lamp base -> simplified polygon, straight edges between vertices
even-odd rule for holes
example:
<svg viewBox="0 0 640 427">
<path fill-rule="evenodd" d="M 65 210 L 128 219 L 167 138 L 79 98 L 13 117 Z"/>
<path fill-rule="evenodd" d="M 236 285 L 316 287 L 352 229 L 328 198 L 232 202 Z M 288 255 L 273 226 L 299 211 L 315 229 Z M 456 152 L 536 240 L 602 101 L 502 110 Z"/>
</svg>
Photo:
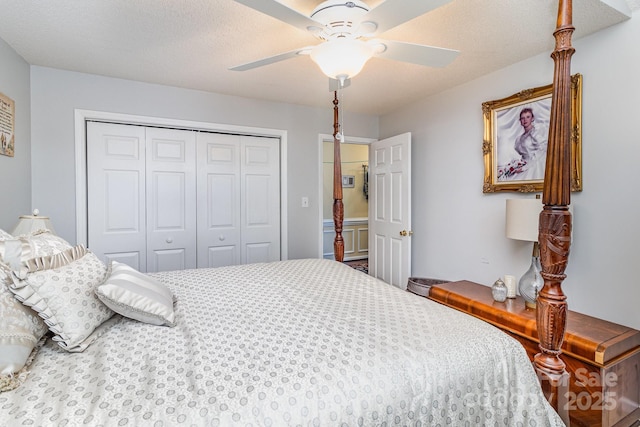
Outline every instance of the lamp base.
<svg viewBox="0 0 640 427">
<path fill-rule="evenodd" d="M 539 247 L 538 242 L 534 242 L 534 245 L 531 264 L 529 268 L 520 279 L 518 287 L 520 295 L 525 299 L 525 306 L 532 309 L 536 309 L 536 304 L 537 296 L 544 284 L 544 281 L 541 275 L 541 265 L 539 255 Z"/>
</svg>

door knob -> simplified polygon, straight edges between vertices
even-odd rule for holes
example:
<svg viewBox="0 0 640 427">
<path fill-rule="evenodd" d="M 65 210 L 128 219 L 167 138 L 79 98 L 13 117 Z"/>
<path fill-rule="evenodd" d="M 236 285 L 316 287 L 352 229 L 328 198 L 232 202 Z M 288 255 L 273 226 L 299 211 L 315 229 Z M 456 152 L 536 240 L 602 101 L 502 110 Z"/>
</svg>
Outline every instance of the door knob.
<svg viewBox="0 0 640 427">
<path fill-rule="evenodd" d="M 166 243 L 170 243 L 169 244 L 173 242 L 173 238 L 171 237 L 167 237 L 166 239 Z"/>
<path fill-rule="evenodd" d="M 404 237 L 405 236 L 409 235 L 410 237 L 413 233 L 413 231 L 402 230 L 399 234 Z"/>
</svg>

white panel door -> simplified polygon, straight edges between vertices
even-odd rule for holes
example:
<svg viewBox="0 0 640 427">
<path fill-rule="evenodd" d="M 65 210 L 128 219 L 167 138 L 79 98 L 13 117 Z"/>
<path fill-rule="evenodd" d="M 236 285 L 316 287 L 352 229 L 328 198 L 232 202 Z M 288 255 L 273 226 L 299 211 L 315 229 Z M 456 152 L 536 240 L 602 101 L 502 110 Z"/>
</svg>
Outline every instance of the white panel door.
<svg viewBox="0 0 640 427">
<path fill-rule="evenodd" d="M 411 272 L 411 168 L 411 133 L 406 133 L 394 137 L 372 143 L 369 150 L 370 184 L 369 225 L 370 229 L 369 274 L 402 289 L 406 289 L 408 278 Z"/>
<path fill-rule="evenodd" d="M 196 148 L 194 131 L 157 128 L 146 128 L 146 154 L 147 254 L 147 272 L 177 270 L 196 267 L 196 171 L 195 160 Z"/>
<path fill-rule="evenodd" d="M 200 132 L 197 136 L 197 161 L 198 165 L 197 188 L 198 199 L 197 212 L 197 264 L 198 268 L 241 264 L 240 247 L 240 156 L 241 147 L 239 135 L 231 135 Z"/>
<path fill-rule="evenodd" d="M 212 267 L 279 260 L 281 251 L 280 228 L 280 142 L 278 138 L 244 136 L 129 125 L 89 123 L 87 136 L 88 176 L 88 240 L 92 250 L 105 260 L 116 259 L 144 272 L 151 272 L 201 267 Z"/>
<path fill-rule="evenodd" d="M 87 122 L 87 180 L 88 226 L 87 245 L 104 262 L 115 260 L 125 263 L 138 270 L 146 271 L 146 238 L 145 173 L 145 129 L 141 127 L 94 122 Z"/>
<path fill-rule="evenodd" d="M 280 165 L 279 140 L 274 138 L 241 136 L 241 165 L 240 169 L 241 175 L 241 263 L 266 262 L 280 260 Z"/>
</svg>

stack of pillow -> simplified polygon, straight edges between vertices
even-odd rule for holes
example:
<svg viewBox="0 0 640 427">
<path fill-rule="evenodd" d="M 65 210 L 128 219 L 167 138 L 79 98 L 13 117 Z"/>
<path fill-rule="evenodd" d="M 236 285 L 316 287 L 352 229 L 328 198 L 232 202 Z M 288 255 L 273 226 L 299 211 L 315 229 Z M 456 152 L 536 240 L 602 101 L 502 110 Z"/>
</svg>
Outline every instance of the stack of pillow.
<svg viewBox="0 0 640 427">
<path fill-rule="evenodd" d="M 132 319 L 156 325 L 174 326 L 175 318 L 173 307 L 174 299 L 170 290 L 158 280 L 141 273 L 124 264 L 113 262 L 108 267 L 89 250 L 81 245 L 73 246 L 63 239 L 45 230 L 30 234 L 15 237 L 0 229 L 0 392 L 12 389 L 21 384 L 26 377 L 28 365 L 45 339 L 49 330 L 60 347 L 69 352 L 82 352 L 120 317 L 113 317 L 114 312 Z"/>
</svg>

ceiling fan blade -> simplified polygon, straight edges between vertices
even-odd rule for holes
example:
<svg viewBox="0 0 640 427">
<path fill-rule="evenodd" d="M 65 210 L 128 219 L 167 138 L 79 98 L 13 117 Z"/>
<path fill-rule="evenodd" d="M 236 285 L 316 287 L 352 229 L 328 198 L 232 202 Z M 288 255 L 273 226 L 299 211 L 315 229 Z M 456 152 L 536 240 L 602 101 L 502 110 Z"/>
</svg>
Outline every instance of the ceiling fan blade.
<svg viewBox="0 0 640 427">
<path fill-rule="evenodd" d="M 299 55 L 304 55 L 309 53 L 313 48 L 312 46 L 301 48 L 283 53 L 251 62 L 229 68 L 229 70 L 236 71 L 244 71 L 256 68 L 295 57 Z"/>
<path fill-rule="evenodd" d="M 362 17 L 361 22 L 373 22 L 378 25 L 375 33 L 379 34 L 424 14 L 445 4 L 452 0 L 385 0 Z"/>
<path fill-rule="evenodd" d="M 284 22 L 305 31 L 309 31 L 309 27 L 322 28 L 323 25 L 293 9 L 290 8 L 275 0 L 235 0 L 235 1 L 262 13 Z"/>
<path fill-rule="evenodd" d="M 381 40 L 375 42 L 383 45 L 387 48 L 379 53 L 374 54 L 377 57 L 432 67 L 444 67 L 451 63 L 458 55 L 459 51 L 449 49 L 395 41 Z"/>
</svg>

